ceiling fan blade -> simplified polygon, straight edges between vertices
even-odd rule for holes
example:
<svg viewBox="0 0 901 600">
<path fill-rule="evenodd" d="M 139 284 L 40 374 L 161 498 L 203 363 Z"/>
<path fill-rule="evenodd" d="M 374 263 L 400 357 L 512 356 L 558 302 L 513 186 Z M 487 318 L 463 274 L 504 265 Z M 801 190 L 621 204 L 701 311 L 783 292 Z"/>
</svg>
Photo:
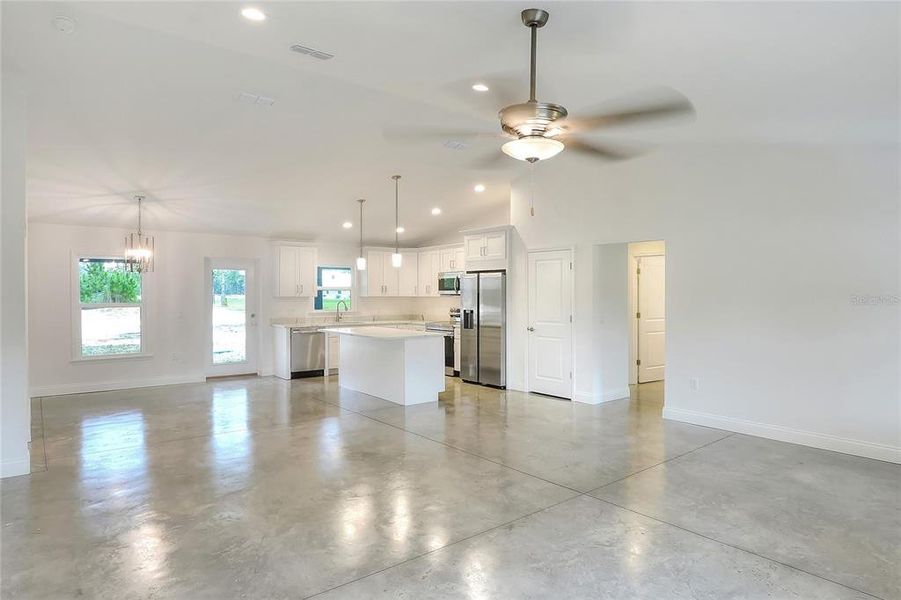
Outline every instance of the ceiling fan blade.
<svg viewBox="0 0 901 600">
<path fill-rule="evenodd" d="M 495 120 L 500 109 L 508 105 L 523 102 L 528 98 L 528 79 L 517 78 L 509 75 L 493 75 L 482 78 L 475 77 L 471 79 L 456 81 L 440 87 L 444 96 L 456 103 L 473 108 L 475 112 L 487 118 Z M 477 91 L 472 88 L 476 84 L 481 84 L 488 87 L 488 91 Z"/>
<path fill-rule="evenodd" d="M 457 142 L 465 146 L 474 142 L 487 140 L 496 141 L 500 140 L 502 136 L 500 131 L 489 132 L 485 131 L 417 128 L 403 127 L 394 127 L 382 131 L 383 139 L 394 142 L 435 142 L 450 143 Z"/>
<path fill-rule="evenodd" d="M 560 140 L 564 142 L 566 150 L 575 152 L 608 161 L 618 161 L 627 160 L 645 153 L 650 149 L 645 146 L 630 145 L 628 146 L 621 144 L 614 145 L 609 143 L 605 144 L 594 144 L 586 142 L 577 138 L 564 137 Z"/>
<path fill-rule="evenodd" d="M 689 116 L 694 114 L 694 107 L 688 98 L 675 90 L 667 89 L 656 89 L 634 97 L 605 104 L 605 108 L 597 110 L 596 114 L 580 117 L 568 117 L 560 123 L 560 127 L 569 133 L 574 133 L 623 125 L 635 124 L 652 120 L 682 116 Z"/>
<path fill-rule="evenodd" d="M 512 159 L 497 148 L 496 150 L 480 157 L 472 163 L 472 167 L 479 170 L 502 170 L 515 165 L 516 161 Z"/>
</svg>

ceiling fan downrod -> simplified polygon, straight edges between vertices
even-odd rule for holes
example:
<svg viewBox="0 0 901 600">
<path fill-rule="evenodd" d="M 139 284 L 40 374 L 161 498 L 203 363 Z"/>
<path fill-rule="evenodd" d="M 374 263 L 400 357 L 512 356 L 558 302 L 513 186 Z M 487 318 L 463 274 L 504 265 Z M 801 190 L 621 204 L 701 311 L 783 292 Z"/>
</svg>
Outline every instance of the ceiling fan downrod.
<svg viewBox="0 0 901 600">
<path fill-rule="evenodd" d="M 522 11 L 521 18 L 524 25 L 530 28 L 531 38 L 530 61 L 530 93 L 529 102 L 537 102 L 536 95 L 536 89 L 537 85 L 536 80 L 537 46 L 537 29 L 542 27 L 548 22 L 549 14 L 547 11 L 540 9 L 527 9 Z"/>
</svg>

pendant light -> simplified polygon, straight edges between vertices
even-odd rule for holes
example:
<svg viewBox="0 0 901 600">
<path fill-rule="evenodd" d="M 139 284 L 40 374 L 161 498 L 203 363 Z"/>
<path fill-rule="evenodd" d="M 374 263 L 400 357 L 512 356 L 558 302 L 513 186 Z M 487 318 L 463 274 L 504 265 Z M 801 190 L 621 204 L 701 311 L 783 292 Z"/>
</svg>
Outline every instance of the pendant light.
<svg viewBox="0 0 901 600">
<path fill-rule="evenodd" d="M 137 231 L 129 234 L 125 237 L 125 257 L 127 270 L 140 273 L 151 272 L 154 270 L 154 240 L 153 236 L 144 236 L 142 230 L 142 203 L 145 196 L 135 196 L 138 206 L 138 216 Z"/>
<path fill-rule="evenodd" d="M 399 252 L 398 235 L 399 226 L 398 221 L 398 182 L 402 175 L 393 175 L 392 178 L 395 183 L 395 250 L 391 257 L 391 263 L 394 268 L 400 268 L 402 265 L 402 256 Z"/>
<path fill-rule="evenodd" d="M 360 219 L 359 224 L 360 234 L 360 252 L 359 256 L 356 260 L 356 266 L 358 271 L 365 271 L 367 266 L 367 261 L 363 253 L 363 205 L 366 200 L 364 199 L 357 199 L 360 207 Z"/>
</svg>

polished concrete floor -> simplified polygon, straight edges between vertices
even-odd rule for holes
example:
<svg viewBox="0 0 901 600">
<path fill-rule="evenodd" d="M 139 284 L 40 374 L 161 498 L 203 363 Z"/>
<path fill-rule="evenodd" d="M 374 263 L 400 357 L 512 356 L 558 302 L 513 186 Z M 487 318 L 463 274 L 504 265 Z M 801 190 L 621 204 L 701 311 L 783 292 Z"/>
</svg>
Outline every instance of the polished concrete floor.
<svg viewBox="0 0 901 600">
<path fill-rule="evenodd" d="M 468 385 L 452 379 L 440 402 L 406 408 L 338 388 L 335 377 L 287 382 L 271 378 L 223 380 L 199 384 L 43 398 L 34 400 L 33 475 L 0 481 L 0 594 L 1 598 L 202 599 L 259 598 L 694 598 L 901 598 L 901 505 L 901 466 L 662 420 L 662 384 L 646 384 L 633 390 L 633 399 L 592 406 Z"/>
</svg>

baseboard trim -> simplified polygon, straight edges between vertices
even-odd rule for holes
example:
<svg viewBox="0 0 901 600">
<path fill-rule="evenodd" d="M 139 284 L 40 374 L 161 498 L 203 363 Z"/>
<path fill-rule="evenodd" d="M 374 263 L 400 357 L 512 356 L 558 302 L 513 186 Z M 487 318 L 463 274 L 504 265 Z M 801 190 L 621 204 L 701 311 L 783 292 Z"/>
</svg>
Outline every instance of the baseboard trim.
<svg viewBox="0 0 901 600">
<path fill-rule="evenodd" d="M 734 432 L 859 456 L 895 463 L 901 463 L 901 447 L 856 440 L 837 436 L 751 421 L 678 408 L 664 407 L 662 416 L 666 419 L 721 429 Z"/>
<path fill-rule="evenodd" d="M 616 389 L 608 391 L 603 393 L 602 396 L 601 402 L 608 402 L 618 400 L 626 399 L 630 398 L 630 389 L 627 387 L 624 388 Z"/>
<path fill-rule="evenodd" d="M 31 470 L 30 465 L 30 457 L 26 454 L 25 456 L 14 460 L 0 462 L 0 478 L 4 478 L 24 475 L 29 474 Z"/>
<path fill-rule="evenodd" d="M 148 387 L 194 383 L 203 383 L 206 379 L 203 373 L 199 375 L 137 379 L 118 381 L 92 382 L 43 386 L 38 386 L 31 388 L 31 397 L 41 397 L 84 393 Z"/>
<path fill-rule="evenodd" d="M 628 387 L 607 391 L 599 395 L 589 392 L 575 392 L 574 400 L 578 402 L 589 404 L 599 404 L 617 400 L 626 399 L 630 397 L 630 389 Z"/>
</svg>

